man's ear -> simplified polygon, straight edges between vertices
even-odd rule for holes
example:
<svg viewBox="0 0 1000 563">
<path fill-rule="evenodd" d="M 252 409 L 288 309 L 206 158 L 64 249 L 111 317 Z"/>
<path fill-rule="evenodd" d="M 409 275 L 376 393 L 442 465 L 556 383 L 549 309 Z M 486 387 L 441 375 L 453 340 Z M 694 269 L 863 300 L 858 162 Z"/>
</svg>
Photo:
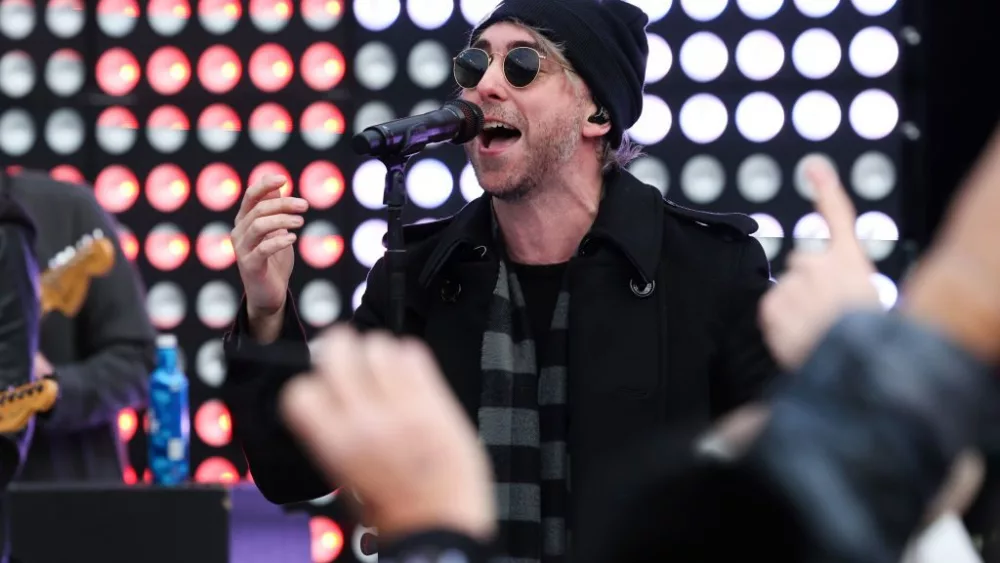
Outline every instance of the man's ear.
<svg viewBox="0 0 1000 563">
<path fill-rule="evenodd" d="M 610 114 L 606 108 L 602 106 L 595 100 L 594 104 L 589 108 L 591 112 L 584 127 L 584 136 L 589 137 L 602 137 L 608 134 L 611 128 L 611 118 Z"/>
</svg>

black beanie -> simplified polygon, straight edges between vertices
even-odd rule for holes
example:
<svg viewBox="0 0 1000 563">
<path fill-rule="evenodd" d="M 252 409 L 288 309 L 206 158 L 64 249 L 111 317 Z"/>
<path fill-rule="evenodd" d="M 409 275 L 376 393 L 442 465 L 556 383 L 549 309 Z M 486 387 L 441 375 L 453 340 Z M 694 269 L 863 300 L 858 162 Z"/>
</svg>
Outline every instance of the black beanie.
<svg viewBox="0 0 1000 563">
<path fill-rule="evenodd" d="M 639 8 L 621 0 L 504 0 L 472 33 L 470 44 L 474 43 L 486 28 L 499 22 L 517 20 L 538 29 L 549 39 L 564 46 L 567 59 L 584 80 L 599 103 L 610 113 L 613 125 L 608 138 L 615 149 L 620 146 L 624 132 L 635 124 L 641 114 L 648 52 L 648 44 L 645 30 L 649 17 Z"/>
</svg>

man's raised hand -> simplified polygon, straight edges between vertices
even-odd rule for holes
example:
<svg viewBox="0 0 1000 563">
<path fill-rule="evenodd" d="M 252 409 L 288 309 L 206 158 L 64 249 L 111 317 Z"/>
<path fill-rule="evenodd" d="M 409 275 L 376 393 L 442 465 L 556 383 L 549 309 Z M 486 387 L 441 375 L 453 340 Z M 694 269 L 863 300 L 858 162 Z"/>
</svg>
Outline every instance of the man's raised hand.
<svg viewBox="0 0 1000 563">
<path fill-rule="evenodd" d="M 248 310 L 251 319 L 272 317 L 283 311 L 289 281 L 294 262 L 293 246 L 298 237 L 292 231 L 305 224 L 302 215 L 308 208 L 308 203 L 301 198 L 281 197 L 280 189 L 287 182 L 284 178 L 276 176 L 266 176 L 258 182 L 249 187 L 244 195 L 231 235 L 237 265 L 246 294 Z"/>
</svg>

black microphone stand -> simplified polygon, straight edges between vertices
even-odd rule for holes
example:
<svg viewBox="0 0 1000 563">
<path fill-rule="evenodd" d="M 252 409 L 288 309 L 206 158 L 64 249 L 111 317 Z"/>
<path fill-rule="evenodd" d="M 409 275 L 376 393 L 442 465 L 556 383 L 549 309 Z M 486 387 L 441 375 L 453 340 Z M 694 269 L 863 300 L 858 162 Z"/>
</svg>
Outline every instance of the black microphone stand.
<svg viewBox="0 0 1000 563">
<path fill-rule="evenodd" d="M 397 335 L 402 334 L 405 305 L 405 287 L 406 282 L 405 267 L 405 249 L 403 235 L 402 213 L 407 200 L 404 178 L 404 171 L 411 157 L 405 151 L 378 157 L 387 168 L 383 203 L 387 206 L 387 228 L 385 262 L 387 273 L 388 301 L 389 305 L 388 320 L 389 328 Z"/>
<path fill-rule="evenodd" d="M 387 207 L 387 228 L 385 262 L 387 273 L 388 300 L 389 304 L 388 319 L 389 328 L 397 335 L 402 334 L 405 312 L 406 277 L 405 270 L 406 254 L 403 233 L 402 213 L 407 200 L 405 188 L 404 172 L 412 156 L 425 149 L 427 142 L 411 143 L 415 133 L 420 131 L 422 126 L 414 126 L 407 130 L 401 143 L 394 149 L 382 152 L 376 156 L 387 168 L 383 202 Z"/>
</svg>

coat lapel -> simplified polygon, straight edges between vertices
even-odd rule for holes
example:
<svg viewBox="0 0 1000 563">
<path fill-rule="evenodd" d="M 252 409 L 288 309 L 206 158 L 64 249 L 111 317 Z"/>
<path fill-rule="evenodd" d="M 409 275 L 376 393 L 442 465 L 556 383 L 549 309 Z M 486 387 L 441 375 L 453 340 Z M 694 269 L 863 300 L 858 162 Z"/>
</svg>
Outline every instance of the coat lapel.
<svg viewBox="0 0 1000 563">
<path fill-rule="evenodd" d="M 438 360 L 452 387 L 474 423 L 478 420 L 482 374 L 481 365 L 482 338 L 486 328 L 490 301 L 498 271 L 498 262 L 490 260 L 457 264 L 441 273 L 431 287 L 428 296 L 428 315 L 424 338 L 438 354 Z"/>
<path fill-rule="evenodd" d="M 473 422 L 477 423 L 481 388 L 481 356 L 482 340 L 488 320 L 488 308 L 498 272 L 498 262 L 492 247 L 489 198 L 485 195 L 466 206 L 443 232 L 439 243 L 431 253 L 417 280 L 424 291 L 423 314 L 425 319 L 424 338 L 433 350 L 437 351 L 437 358 L 453 389 Z"/>
</svg>

